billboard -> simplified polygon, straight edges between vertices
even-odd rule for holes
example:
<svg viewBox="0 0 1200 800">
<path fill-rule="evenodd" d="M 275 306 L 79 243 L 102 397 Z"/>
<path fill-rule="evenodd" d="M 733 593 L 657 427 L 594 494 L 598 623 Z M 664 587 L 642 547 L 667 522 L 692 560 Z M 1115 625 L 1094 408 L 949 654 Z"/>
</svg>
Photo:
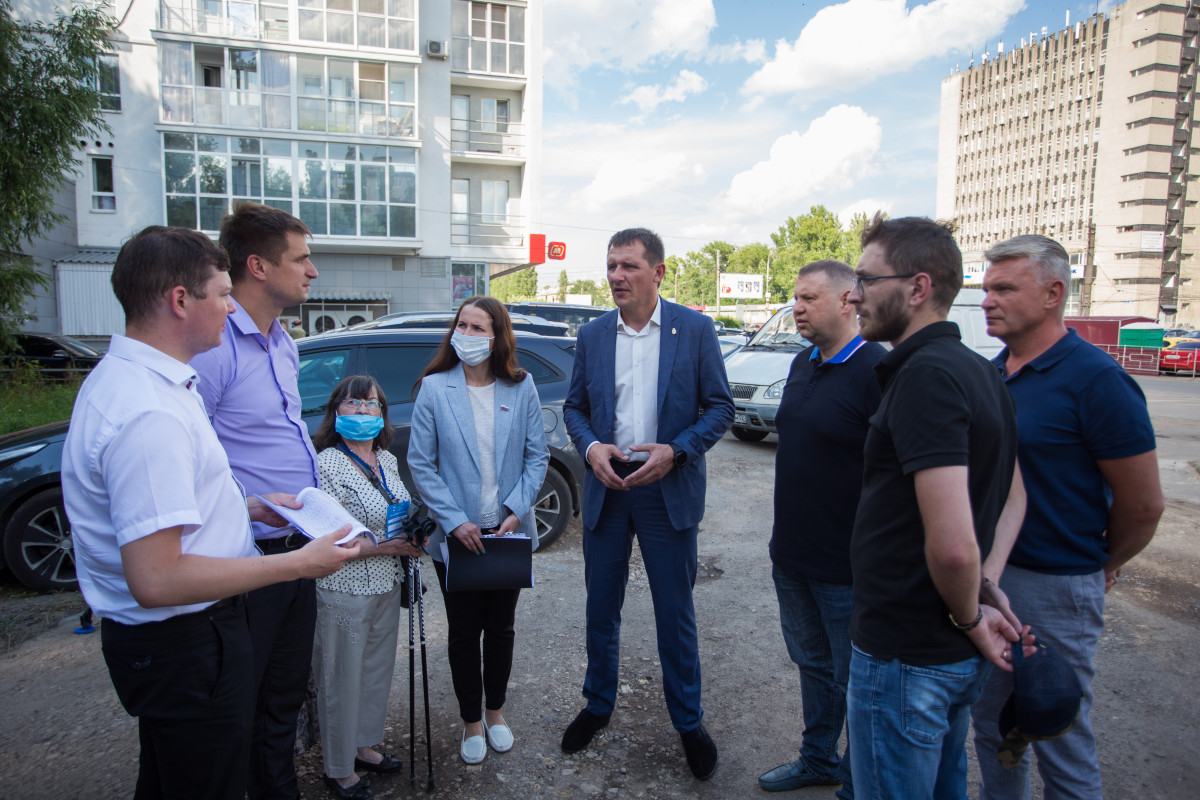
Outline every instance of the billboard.
<svg viewBox="0 0 1200 800">
<path fill-rule="evenodd" d="M 726 273 L 721 273 L 719 293 L 721 299 L 754 299 L 761 300 L 764 296 L 764 283 L 762 274 Z"/>
</svg>

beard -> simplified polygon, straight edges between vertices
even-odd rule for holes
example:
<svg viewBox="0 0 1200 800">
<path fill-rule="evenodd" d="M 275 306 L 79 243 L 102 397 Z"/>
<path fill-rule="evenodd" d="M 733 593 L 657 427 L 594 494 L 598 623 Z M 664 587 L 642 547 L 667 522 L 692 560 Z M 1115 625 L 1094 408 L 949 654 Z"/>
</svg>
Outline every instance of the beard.
<svg viewBox="0 0 1200 800">
<path fill-rule="evenodd" d="M 909 320 L 903 295 L 897 292 L 889 295 L 872 309 L 868 317 L 860 319 L 860 333 L 864 339 L 871 341 L 886 341 L 893 342 L 901 338 L 907 329 Z"/>
</svg>

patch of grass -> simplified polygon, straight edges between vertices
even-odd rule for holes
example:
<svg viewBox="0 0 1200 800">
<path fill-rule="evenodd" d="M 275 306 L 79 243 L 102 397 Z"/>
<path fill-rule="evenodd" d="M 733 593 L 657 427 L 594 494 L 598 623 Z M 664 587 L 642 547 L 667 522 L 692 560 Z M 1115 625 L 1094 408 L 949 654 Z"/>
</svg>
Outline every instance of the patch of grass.
<svg viewBox="0 0 1200 800">
<path fill-rule="evenodd" d="M 83 378 L 75 378 L 64 381 L 50 381 L 41 376 L 36 368 L 25 364 L 3 374 L 0 384 L 0 435 L 58 421 L 69 419 L 76 396 Z"/>
</svg>

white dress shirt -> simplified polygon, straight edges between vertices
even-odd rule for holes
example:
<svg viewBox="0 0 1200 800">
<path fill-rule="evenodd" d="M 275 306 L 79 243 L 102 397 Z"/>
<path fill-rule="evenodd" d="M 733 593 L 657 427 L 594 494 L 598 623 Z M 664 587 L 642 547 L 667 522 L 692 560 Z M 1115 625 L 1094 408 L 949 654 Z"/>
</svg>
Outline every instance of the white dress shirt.
<svg viewBox="0 0 1200 800">
<path fill-rule="evenodd" d="M 638 332 L 626 324 L 620 311 L 618 313 L 614 367 L 615 379 L 615 409 L 614 444 L 629 455 L 633 461 L 646 461 L 650 454 L 643 452 L 627 453 L 630 446 L 657 442 L 657 403 L 661 325 L 661 303 L 656 297 L 656 304 L 649 322 Z"/>
<path fill-rule="evenodd" d="M 85 381 L 76 400 L 63 451 L 62 486 L 67 514 L 71 521 L 77 576 L 86 602 L 98 614 L 125 624 L 142 624 L 204 609 L 211 602 L 148 609 L 140 607 L 129 592 L 120 555 L 121 546 L 162 530 L 182 525 L 182 553 L 226 558 L 256 556 L 244 494 L 234 478 L 225 453 L 205 413 L 192 367 L 142 342 L 115 335 L 105 357 Z"/>
</svg>

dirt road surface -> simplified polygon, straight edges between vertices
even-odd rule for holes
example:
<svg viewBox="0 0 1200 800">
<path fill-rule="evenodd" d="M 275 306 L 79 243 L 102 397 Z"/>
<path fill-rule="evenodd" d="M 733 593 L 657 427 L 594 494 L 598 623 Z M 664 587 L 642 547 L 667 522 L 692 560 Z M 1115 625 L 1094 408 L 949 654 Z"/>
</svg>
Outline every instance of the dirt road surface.
<svg viewBox="0 0 1200 800">
<path fill-rule="evenodd" d="M 445 618 L 436 586 L 427 595 L 435 798 L 706 798 L 769 797 L 756 787 L 757 774 L 795 757 L 801 728 L 798 676 L 781 639 L 768 557 L 775 437 L 750 445 L 727 436 L 710 454 L 708 504 L 700 535 L 701 570 L 695 592 L 704 680 L 705 723 L 721 750 L 715 778 L 703 783 L 693 780 L 664 707 L 649 591 L 635 551 L 624 614 L 620 693 L 612 724 L 583 752 L 567 758 L 558 750 L 562 731 L 582 705 L 580 690 L 585 666 L 583 564 L 578 520 L 557 544 L 535 557 L 536 588 L 524 592 L 518 609 L 517 648 L 506 715 L 518 740 L 513 750 L 468 768 L 457 758 L 460 730 L 446 659 Z M 1107 599 L 1106 629 L 1099 646 L 1093 720 L 1099 739 L 1106 798 L 1196 798 L 1195 771 L 1200 759 L 1200 698 L 1200 577 L 1200 381 L 1145 379 L 1160 443 L 1160 464 L 1170 503 L 1157 535 Z M 73 636 L 74 617 L 0 658 L 0 686 L 5 687 L 0 722 L 0 798 L 129 798 L 137 770 L 136 724 L 119 706 L 102 660 L 98 635 Z M 409 761 L 407 622 L 403 624 L 384 747 Z M 372 779 L 376 798 L 426 797 L 423 724 L 418 716 L 417 786 L 410 785 L 407 772 Z M 297 758 L 305 798 L 325 798 L 318 749 Z M 833 798 L 833 789 L 815 788 L 784 795 L 815 800 Z M 978 776 L 972 753 L 972 794 Z"/>
</svg>

